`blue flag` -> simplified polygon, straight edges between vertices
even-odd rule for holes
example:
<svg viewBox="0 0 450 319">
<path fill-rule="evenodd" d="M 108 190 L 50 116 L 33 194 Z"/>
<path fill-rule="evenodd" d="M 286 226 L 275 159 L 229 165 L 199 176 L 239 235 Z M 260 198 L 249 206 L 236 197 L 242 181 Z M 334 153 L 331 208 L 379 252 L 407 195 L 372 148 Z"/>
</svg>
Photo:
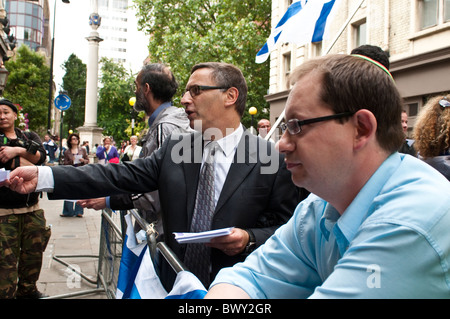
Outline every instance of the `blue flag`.
<svg viewBox="0 0 450 319">
<path fill-rule="evenodd" d="M 125 245 L 123 245 L 122 254 L 119 271 L 116 295 L 116 299 L 122 299 L 125 292 L 130 281 L 134 280 L 137 264 L 139 266 L 142 253 L 147 243 L 138 244 L 134 232 L 131 216 L 129 213 L 125 218 L 127 224 L 127 228 L 125 240 Z"/>
<path fill-rule="evenodd" d="M 262 63 L 266 61 L 272 51 L 275 47 L 277 43 L 294 43 L 300 46 L 312 42 L 317 42 L 322 41 L 328 30 L 331 21 L 336 12 L 341 0 L 298 0 L 291 5 L 273 30 L 266 43 L 256 55 L 256 63 Z"/>
</svg>

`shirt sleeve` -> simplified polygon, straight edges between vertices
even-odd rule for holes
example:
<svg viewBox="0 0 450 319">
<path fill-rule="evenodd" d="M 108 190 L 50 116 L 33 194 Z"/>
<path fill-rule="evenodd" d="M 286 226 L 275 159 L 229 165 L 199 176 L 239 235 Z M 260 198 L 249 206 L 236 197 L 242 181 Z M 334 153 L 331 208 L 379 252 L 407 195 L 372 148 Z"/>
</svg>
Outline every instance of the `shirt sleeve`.
<svg viewBox="0 0 450 319">
<path fill-rule="evenodd" d="M 52 171 L 50 167 L 48 166 L 38 166 L 38 181 L 36 189 L 36 192 L 52 192 L 54 187 L 54 180 Z"/>
</svg>

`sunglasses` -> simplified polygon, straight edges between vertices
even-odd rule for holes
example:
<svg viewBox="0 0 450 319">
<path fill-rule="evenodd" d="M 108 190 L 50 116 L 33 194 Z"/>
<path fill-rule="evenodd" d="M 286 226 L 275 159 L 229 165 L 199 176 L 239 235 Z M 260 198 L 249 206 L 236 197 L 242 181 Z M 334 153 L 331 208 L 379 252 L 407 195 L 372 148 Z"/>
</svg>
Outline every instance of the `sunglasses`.
<svg viewBox="0 0 450 319">
<path fill-rule="evenodd" d="M 196 97 L 197 96 L 203 91 L 207 90 L 220 89 L 227 89 L 230 87 L 216 86 L 206 86 L 198 85 L 194 85 L 188 88 L 187 88 L 184 94 L 189 91 L 190 94 L 192 98 Z"/>
<path fill-rule="evenodd" d="M 450 107 L 450 101 L 449 101 L 445 98 L 444 98 L 439 101 L 439 105 L 444 108 L 449 107 Z"/>
<path fill-rule="evenodd" d="M 325 121 L 347 117 L 351 116 L 355 113 L 350 112 L 346 112 L 344 113 L 340 113 L 328 116 L 321 117 L 303 120 L 301 121 L 296 119 L 292 119 L 285 123 L 280 124 L 283 133 L 287 130 L 291 135 L 295 135 L 300 133 L 302 130 L 302 126 L 314 123 Z"/>
</svg>

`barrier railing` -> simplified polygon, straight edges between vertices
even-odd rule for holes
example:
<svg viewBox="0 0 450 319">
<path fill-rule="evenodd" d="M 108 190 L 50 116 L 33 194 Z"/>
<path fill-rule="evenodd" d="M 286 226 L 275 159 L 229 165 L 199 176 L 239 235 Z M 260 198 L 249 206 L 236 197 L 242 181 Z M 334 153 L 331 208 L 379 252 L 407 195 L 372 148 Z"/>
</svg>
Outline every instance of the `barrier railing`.
<svg viewBox="0 0 450 319">
<path fill-rule="evenodd" d="M 186 269 L 184 265 L 164 242 L 157 242 L 157 233 L 153 224 L 150 224 L 140 217 L 139 213 L 134 209 L 127 211 L 120 211 L 118 224 L 112 217 L 117 214 L 108 209 L 104 209 L 101 214 L 101 223 L 99 252 L 99 256 L 89 255 L 55 255 L 53 259 L 62 264 L 88 282 L 97 286 L 96 288 L 88 290 L 58 295 L 45 298 L 46 299 L 56 299 L 71 298 L 96 293 L 105 293 L 108 299 L 116 299 L 117 286 L 120 264 L 125 237 L 126 225 L 124 217 L 127 213 L 131 214 L 135 222 L 145 231 L 147 243 L 155 268 L 158 268 L 157 261 L 160 255 L 165 259 L 176 273 Z M 71 264 L 64 260 L 68 258 L 94 258 L 98 259 L 98 264 L 95 281 Z"/>
</svg>

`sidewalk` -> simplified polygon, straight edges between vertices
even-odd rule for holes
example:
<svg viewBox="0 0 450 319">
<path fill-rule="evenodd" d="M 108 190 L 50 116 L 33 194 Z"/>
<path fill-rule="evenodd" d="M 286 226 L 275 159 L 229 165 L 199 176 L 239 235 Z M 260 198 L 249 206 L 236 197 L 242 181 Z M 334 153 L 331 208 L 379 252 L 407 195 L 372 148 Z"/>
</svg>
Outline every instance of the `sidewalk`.
<svg viewBox="0 0 450 319">
<path fill-rule="evenodd" d="M 51 298 L 69 297 L 72 299 L 107 299 L 106 294 L 102 291 L 92 293 L 97 288 L 97 280 L 98 258 L 86 257 L 87 256 L 98 256 L 99 252 L 99 248 L 101 224 L 101 212 L 90 209 L 84 209 L 84 215 L 82 218 L 76 217 L 60 217 L 63 205 L 63 200 L 48 200 L 46 192 L 40 200 L 40 207 L 44 209 L 47 225 L 52 225 L 52 234 L 43 257 L 43 263 L 41 273 L 37 285 L 39 290 Z M 92 283 L 81 277 L 67 266 L 54 259 L 54 255 L 84 274 Z M 92 292 L 87 294 L 73 296 L 67 295 L 87 291 Z M 62 258 L 68 255 L 77 256 L 72 258 Z"/>
</svg>

